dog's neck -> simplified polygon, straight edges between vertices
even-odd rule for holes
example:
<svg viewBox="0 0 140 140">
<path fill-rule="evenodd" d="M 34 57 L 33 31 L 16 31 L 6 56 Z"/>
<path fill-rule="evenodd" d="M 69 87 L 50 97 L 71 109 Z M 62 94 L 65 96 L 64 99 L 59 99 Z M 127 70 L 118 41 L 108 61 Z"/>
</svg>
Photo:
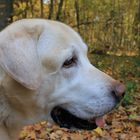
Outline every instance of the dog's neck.
<svg viewBox="0 0 140 140">
<path fill-rule="evenodd" d="M 17 136 L 19 136 L 19 133 L 22 127 L 28 124 L 31 124 L 41 120 L 45 118 L 41 117 L 41 114 L 44 115 L 44 114 L 41 108 L 38 107 L 36 99 L 35 98 L 34 99 L 35 95 L 34 91 L 29 90 L 24 87 L 17 82 L 13 79 L 7 75 L 5 75 L 5 76 L 1 83 L 0 90 L 0 106 L 1 104 L 0 113 L 0 140 L 14 140 L 18 139 Z M 17 90 L 14 91 L 12 90 L 13 88 Z M 10 139 L 7 138 L 10 137 Z"/>
<path fill-rule="evenodd" d="M 5 92 L 3 87 L 1 85 L 0 87 L 0 107 L 1 105 L 0 110 L 0 140 L 15 140 L 19 137 L 17 137 L 19 132 L 20 132 L 21 127 L 20 129 L 20 127 L 16 128 L 15 126 L 11 126 L 12 128 L 12 129 L 7 127 L 7 123 L 9 123 L 9 113 L 11 113 L 8 102 L 7 102 L 5 97 L 4 94 Z M 12 130 L 12 132 L 10 131 L 8 130 Z"/>
<path fill-rule="evenodd" d="M 18 139 L 21 128 L 15 128 L 13 125 L 13 127 L 9 132 L 9 128 L 6 127 L 5 124 L 1 124 L 0 127 L 0 140 L 17 140 Z"/>
<path fill-rule="evenodd" d="M 7 131 L 4 125 L 0 125 L 0 139 L 6 140 L 10 140 L 10 138 L 8 134 L 7 135 Z"/>
</svg>

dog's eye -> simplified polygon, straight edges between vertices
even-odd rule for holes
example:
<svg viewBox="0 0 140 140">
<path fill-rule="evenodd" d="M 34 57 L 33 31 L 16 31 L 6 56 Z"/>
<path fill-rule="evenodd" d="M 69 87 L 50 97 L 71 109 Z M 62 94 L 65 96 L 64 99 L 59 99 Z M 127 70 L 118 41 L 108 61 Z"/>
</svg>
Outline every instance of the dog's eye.
<svg viewBox="0 0 140 140">
<path fill-rule="evenodd" d="M 64 68 L 69 68 L 75 65 L 77 60 L 77 58 L 76 57 L 72 57 L 72 58 L 65 61 L 63 65 Z"/>
</svg>

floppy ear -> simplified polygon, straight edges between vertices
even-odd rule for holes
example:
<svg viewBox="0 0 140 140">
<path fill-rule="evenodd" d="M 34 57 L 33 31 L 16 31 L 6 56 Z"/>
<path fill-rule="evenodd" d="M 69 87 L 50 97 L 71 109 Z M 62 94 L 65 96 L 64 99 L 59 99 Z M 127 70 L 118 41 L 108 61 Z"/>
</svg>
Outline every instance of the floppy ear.
<svg viewBox="0 0 140 140">
<path fill-rule="evenodd" d="M 40 86 L 41 82 L 41 66 L 37 51 L 37 42 L 27 34 L 26 36 L 26 34 L 19 36 L 17 36 L 15 34 L 15 38 L 13 34 L 12 33 L 12 37 L 8 37 L 11 35 L 8 35 L 4 38 L 3 36 L 0 40 L 0 64 L 5 71 L 14 79 L 20 83 L 27 88 L 34 90 L 38 88 Z"/>
</svg>

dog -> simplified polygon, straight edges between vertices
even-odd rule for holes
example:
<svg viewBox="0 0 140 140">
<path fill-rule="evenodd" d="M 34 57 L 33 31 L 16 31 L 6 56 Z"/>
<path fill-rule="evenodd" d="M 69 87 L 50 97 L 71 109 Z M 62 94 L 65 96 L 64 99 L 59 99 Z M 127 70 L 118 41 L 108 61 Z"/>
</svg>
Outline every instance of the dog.
<svg viewBox="0 0 140 140">
<path fill-rule="evenodd" d="M 23 126 L 45 120 L 58 124 L 61 127 L 91 130 L 104 124 L 103 115 L 111 111 L 117 104 L 124 95 L 125 88 L 123 84 L 97 69 L 89 61 L 87 57 L 87 52 L 88 48 L 79 35 L 70 27 L 60 22 L 41 19 L 23 19 L 13 23 L 0 32 L 0 140 L 17 140 L 21 129 Z"/>
</svg>

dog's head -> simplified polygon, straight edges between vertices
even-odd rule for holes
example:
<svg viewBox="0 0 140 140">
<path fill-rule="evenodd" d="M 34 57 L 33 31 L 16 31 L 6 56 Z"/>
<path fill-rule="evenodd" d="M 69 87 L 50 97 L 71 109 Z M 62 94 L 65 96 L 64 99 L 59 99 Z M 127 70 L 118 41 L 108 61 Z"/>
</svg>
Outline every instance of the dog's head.
<svg viewBox="0 0 140 140">
<path fill-rule="evenodd" d="M 12 25 L 7 29 L 12 35 L 10 36 L 4 32 L 1 36 L 8 38 L 9 42 L 4 42 L 4 44 L 2 40 L 0 51 L 0 61 L 1 65 L 6 72 L 13 78 L 21 84 L 27 88 L 35 91 L 37 100 L 37 104 L 41 106 L 42 110 L 46 110 L 48 119 L 52 120 L 61 126 L 69 128 L 74 127 L 84 129 L 92 129 L 96 127 L 96 125 L 102 125 L 103 121 L 102 116 L 112 110 L 120 100 L 124 92 L 124 86 L 120 83 L 96 68 L 90 63 L 87 57 L 87 51 L 88 49 L 86 45 L 78 34 L 68 26 L 58 22 L 41 20 L 23 20 L 13 25 L 19 27 L 18 31 L 14 31 L 12 28 Z"/>
</svg>

